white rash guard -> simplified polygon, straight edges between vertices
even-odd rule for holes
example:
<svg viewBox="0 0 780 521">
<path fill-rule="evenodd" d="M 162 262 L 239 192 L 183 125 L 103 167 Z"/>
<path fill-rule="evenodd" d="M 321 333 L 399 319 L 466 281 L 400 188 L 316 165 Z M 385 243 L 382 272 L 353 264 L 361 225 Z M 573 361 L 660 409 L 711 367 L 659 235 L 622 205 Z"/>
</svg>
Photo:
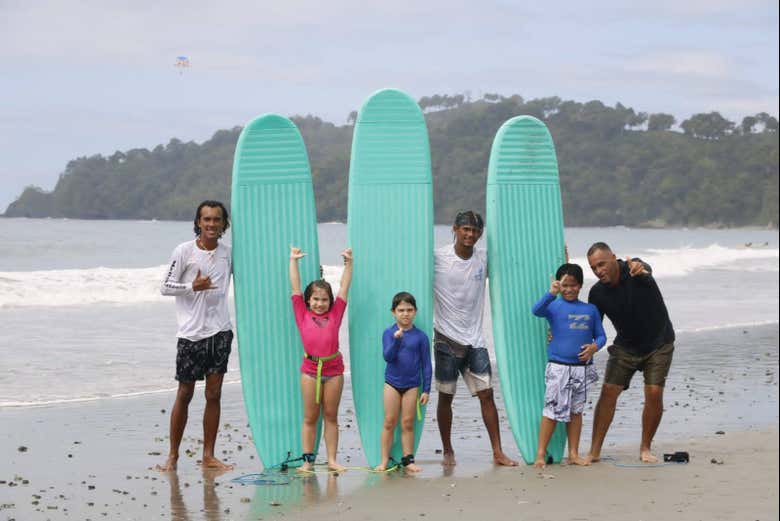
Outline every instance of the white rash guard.
<svg viewBox="0 0 780 521">
<path fill-rule="evenodd" d="M 459 343 L 476 347 L 486 347 L 486 342 L 483 336 L 483 314 L 488 270 L 486 252 L 475 248 L 471 257 L 464 260 L 456 255 L 453 243 L 434 250 L 434 328 L 441 333 Z"/>
<path fill-rule="evenodd" d="M 179 244 L 173 251 L 169 265 L 161 285 L 161 295 L 175 296 L 178 327 L 177 337 L 195 342 L 232 328 L 227 302 L 228 293 L 232 271 L 232 261 L 230 247 L 221 243 L 213 251 L 201 250 L 194 240 Z M 201 276 L 209 276 L 215 289 L 193 291 L 192 284 L 200 269 Z"/>
</svg>

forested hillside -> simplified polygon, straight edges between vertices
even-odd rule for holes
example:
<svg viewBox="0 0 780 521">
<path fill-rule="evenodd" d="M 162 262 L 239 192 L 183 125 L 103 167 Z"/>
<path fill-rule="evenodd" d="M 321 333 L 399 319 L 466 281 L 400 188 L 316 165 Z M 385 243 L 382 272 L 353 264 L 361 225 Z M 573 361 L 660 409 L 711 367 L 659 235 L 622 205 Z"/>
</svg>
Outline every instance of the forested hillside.
<svg viewBox="0 0 780 521">
<path fill-rule="evenodd" d="M 507 97 L 489 93 L 479 100 L 469 100 L 464 95 L 422 97 L 419 102 L 426 114 L 430 137 L 434 179 L 436 222 L 448 224 L 458 208 L 484 209 L 486 171 L 492 139 L 502 123 L 511 117 L 528 113 L 547 123 L 557 148 L 566 226 L 602 225 L 655 226 L 694 225 L 735 226 L 751 225 L 778 226 L 778 119 L 764 113 L 746 117 L 738 123 L 728 121 L 716 112 L 695 115 L 679 124 L 671 114 L 645 114 L 619 104 L 612 108 L 599 101 L 581 103 L 552 97 L 527 101 L 517 95 Z M 219 130 L 203 144 L 173 140 L 152 150 L 136 149 L 105 156 L 82 157 L 69 162 L 51 193 L 30 186 L 7 209 L 5 216 L 62 217 L 96 219 L 190 219 L 194 206 L 205 197 L 230 201 L 230 180 L 234 147 L 241 129 Z M 337 126 L 312 116 L 294 117 L 307 145 L 314 179 L 319 221 L 346 221 L 347 180 L 352 130 L 355 113 L 351 113 L 347 125 Z"/>
</svg>

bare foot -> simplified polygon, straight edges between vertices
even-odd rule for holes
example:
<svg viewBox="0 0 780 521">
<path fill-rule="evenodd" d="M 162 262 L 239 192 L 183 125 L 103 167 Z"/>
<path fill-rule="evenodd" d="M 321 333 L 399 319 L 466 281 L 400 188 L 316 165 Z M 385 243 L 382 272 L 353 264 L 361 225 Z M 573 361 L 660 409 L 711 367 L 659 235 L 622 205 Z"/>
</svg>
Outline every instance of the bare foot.
<svg viewBox="0 0 780 521">
<path fill-rule="evenodd" d="M 447 466 L 452 466 L 456 465 L 456 461 L 455 459 L 454 452 L 444 452 L 443 455 L 442 465 Z"/>
<path fill-rule="evenodd" d="M 178 456 L 169 456 L 165 463 L 163 465 L 157 464 L 155 467 L 155 469 L 161 472 L 165 472 L 174 471 L 177 469 L 177 464 Z"/>
<path fill-rule="evenodd" d="M 304 462 L 301 466 L 297 468 L 297 472 L 305 473 L 312 472 L 313 470 L 313 464 L 309 462 Z"/>
<path fill-rule="evenodd" d="M 570 454 L 567 462 L 571 465 L 590 466 L 590 461 L 586 458 L 581 457 L 577 454 Z"/>
<path fill-rule="evenodd" d="M 386 464 L 380 464 L 373 469 L 376 471 L 381 472 L 387 470 Z"/>
<path fill-rule="evenodd" d="M 339 472 L 343 472 L 347 470 L 346 467 L 345 467 L 334 461 L 335 462 L 329 462 L 328 465 L 328 469 L 332 471 Z"/>
<path fill-rule="evenodd" d="M 540 457 L 537 457 L 533 464 L 534 468 L 544 469 L 546 466 L 544 457 L 538 458 Z"/>
<path fill-rule="evenodd" d="M 212 456 L 210 457 L 204 457 L 201 464 L 203 468 L 212 469 L 225 470 L 225 471 L 234 469 L 234 465 L 227 464 Z"/>
<path fill-rule="evenodd" d="M 589 464 L 599 462 L 600 460 L 600 454 L 589 453 L 585 458 L 585 459 Z"/>
<path fill-rule="evenodd" d="M 411 463 L 405 467 L 405 471 L 415 473 L 419 472 L 423 469 L 422 468 L 413 463 Z"/>
<path fill-rule="evenodd" d="M 518 462 L 507 457 L 502 451 L 498 453 L 494 453 L 494 456 L 493 460 L 494 464 L 505 466 L 518 466 L 519 464 Z"/>
<path fill-rule="evenodd" d="M 659 461 L 657 457 L 653 455 L 649 449 L 644 449 L 640 451 L 640 460 L 644 463 L 658 463 Z"/>
</svg>

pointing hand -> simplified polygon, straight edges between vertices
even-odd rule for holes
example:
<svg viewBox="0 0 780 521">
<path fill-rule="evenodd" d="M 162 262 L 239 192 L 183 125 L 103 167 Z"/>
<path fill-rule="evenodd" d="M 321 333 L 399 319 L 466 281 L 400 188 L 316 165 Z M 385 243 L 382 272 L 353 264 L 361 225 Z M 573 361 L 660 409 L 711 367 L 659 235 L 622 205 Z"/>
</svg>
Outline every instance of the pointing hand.
<svg viewBox="0 0 780 521">
<path fill-rule="evenodd" d="M 640 261 L 631 260 L 630 257 L 626 257 L 626 262 L 629 268 L 629 273 L 632 278 L 639 275 L 647 275 L 648 271 L 645 268 L 644 264 Z"/>
<path fill-rule="evenodd" d="M 207 276 L 205 277 L 201 275 L 201 271 L 199 269 L 196 276 L 192 283 L 192 287 L 194 291 L 202 291 L 212 289 L 217 289 L 217 286 L 213 285 L 211 279 Z"/>
<path fill-rule="evenodd" d="M 550 287 L 549 291 L 552 295 L 556 296 L 560 293 L 561 287 L 561 283 L 552 276 L 554 275 L 550 275 Z"/>
</svg>

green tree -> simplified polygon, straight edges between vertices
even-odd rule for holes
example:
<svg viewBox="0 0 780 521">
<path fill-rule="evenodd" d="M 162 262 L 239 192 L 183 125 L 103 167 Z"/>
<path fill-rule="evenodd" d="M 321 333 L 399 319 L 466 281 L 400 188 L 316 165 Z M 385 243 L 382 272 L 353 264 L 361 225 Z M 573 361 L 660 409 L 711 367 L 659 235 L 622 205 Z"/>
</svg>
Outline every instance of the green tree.
<svg viewBox="0 0 780 521">
<path fill-rule="evenodd" d="M 719 139 L 725 136 L 733 130 L 735 126 L 733 122 L 729 121 L 721 116 L 718 112 L 711 112 L 706 114 L 696 114 L 681 123 L 681 127 L 686 134 L 696 138 L 707 139 Z"/>
<path fill-rule="evenodd" d="M 648 118 L 648 124 L 647 131 L 666 131 L 671 129 L 671 128 L 676 122 L 676 121 L 673 115 L 662 113 L 657 113 L 653 114 L 650 114 Z"/>
<path fill-rule="evenodd" d="M 464 95 L 434 95 L 421 98 L 429 134 L 434 183 L 435 222 L 449 224 L 455 211 L 466 207 L 484 210 L 486 172 L 493 138 L 502 123 L 517 115 L 530 114 L 544 121 L 553 136 L 558 158 L 566 225 L 571 226 L 627 225 L 632 226 L 719 225 L 778 225 L 778 147 L 776 118 L 765 113 L 743 118 L 739 129 L 716 113 L 694 115 L 683 123 L 684 132 L 669 131 L 676 121 L 670 114 L 656 113 L 646 116 L 647 131 L 643 131 L 645 113 L 618 103 L 613 108 L 597 100 L 580 102 L 553 97 L 525 100 L 519 95 L 490 94 L 470 102 Z M 230 202 L 230 179 L 235 146 L 241 127 L 216 131 L 210 139 L 200 144 L 173 139 L 150 150 L 134 149 L 70 160 L 51 193 L 30 186 L 7 208 L 6 216 L 143 219 L 191 219 L 192 208 L 205 197 Z M 346 219 L 348 174 L 353 124 L 336 125 L 312 115 L 291 117 L 302 133 L 310 160 L 319 221 L 342 221 Z"/>
<path fill-rule="evenodd" d="M 753 116 L 745 116 L 742 121 L 740 127 L 743 134 L 749 134 L 753 132 L 756 125 L 759 121 Z"/>
</svg>

